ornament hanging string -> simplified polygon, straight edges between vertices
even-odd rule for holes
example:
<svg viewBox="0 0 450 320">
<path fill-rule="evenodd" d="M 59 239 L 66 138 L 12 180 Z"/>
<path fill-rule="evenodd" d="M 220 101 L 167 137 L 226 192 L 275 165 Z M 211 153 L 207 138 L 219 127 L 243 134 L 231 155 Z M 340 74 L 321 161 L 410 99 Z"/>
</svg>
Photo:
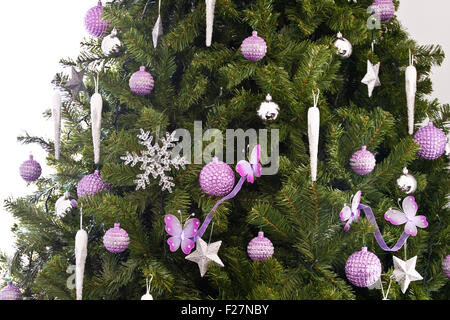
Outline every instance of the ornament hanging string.
<svg viewBox="0 0 450 320">
<path fill-rule="evenodd" d="M 375 229 L 374 236 L 381 249 L 388 252 L 395 252 L 401 249 L 406 242 L 409 237 L 409 235 L 404 232 L 402 234 L 393 248 L 389 248 L 385 242 L 379 228 L 372 210 L 370 207 L 363 204 L 360 204 L 358 207 L 359 210 L 363 210 L 368 220 L 374 225 Z"/>
<path fill-rule="evenodd" d="M 146 280 L 146 286 L 147 294 L 151 293 L 150 292 L 150 287 L 154 276 L 153 275 L 152 273 L 151 276 L 150 281 L 147 277 Z"/>
<path fill-rule="evenodd" d="M 213 218 L 213 214 L 221 203 L 228 200 L 233 198 L 238 194 L 242 187 L 242 186 L 247 178 L 246 175 L 245 177 L 241 177 L 241 178 L 235 187 L 230 194 L 229 194 L 217 202 L 215 205 L 208 214 L 205 220 L 199 229 L 194 238 L 194 242 L 196 242 L 198 238 L 201 238 L 205 232 Z"/>
</svg>

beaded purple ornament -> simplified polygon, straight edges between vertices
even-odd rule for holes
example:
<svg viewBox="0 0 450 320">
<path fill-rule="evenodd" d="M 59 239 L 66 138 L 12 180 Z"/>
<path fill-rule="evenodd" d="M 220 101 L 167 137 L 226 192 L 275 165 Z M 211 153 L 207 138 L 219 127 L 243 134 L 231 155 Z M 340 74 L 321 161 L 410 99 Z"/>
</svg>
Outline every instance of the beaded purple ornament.
<svg viewBox="0 0 450 320">
<path fill-rule="evenodd" d="M 130 241 L 129 235 L 125 230 L 121 228 L 119 223 L 115 223 L 113 228 L 109 229 L 105 234 L 103 238 L 103 242 L 105 247 L 109 252 L 117 254 L 123 252 L 128 248 Z"/>
<path fill-rule="evenodd" d="M 98 0 L 98 5 L 88 10 L 85 16 L 85 27 L 88 33 L 93 36 L 99 38 L 103 37 L 105 34 L 105 32 L 109 27 L 111 23 L 107 21 L 102 21 L 102 2 Z"/>
<path fill-rule="evenodd" d="M 257 237 L 253 238 L 249 243 L 247 247 L 247 252 L 251 260 L 258 261 L 262 262 L 269 258 L 273 256 L 274 252 L 274 247 L 272 243 L 268 238 L 264 237 L 264 232 L 260 231 Z"/>
<path fill-rule="evenodd" d="M 445 259 L 443 260 L 442 267 L 444 273 L 449 279 L 450 277 L 450 255 L 447 255 Z"/>
<path fill-rule="evenodd" d="M 7 286 L 0 291 L 0 300 L 23 300 L 23 299 L 21 291 L 17 287 L 13 285 L 11 281 L 10 280 L 7 284 Z"/>
<path fill-rule="evenodd" d="M 379 15 L 382 22 L 384 22 L 390 20 L 395 14 L 395 6 L 392 0 L 375 0 L 372 5 L 372 6 L 374 13 Z"/>
<path fill-rule="evenodd" d="M 351 255 L 347 260 L 345 268 L 346 277 L 352 284 L 358 287 L 368 287 L 376 283 L 380 279 L 382 270 L 381 262 L 377 256 L 371 252 L 367 251 L 367 247 L 362 247 L 361 251 L 356 252 Z"/>
<path fill-rule="evenodd" d="M 353 171 L 358 174 L 360 175 L 364 175 L 368 174 L 374 170 L 376 164 L 376 160 L 374 155 L 369 151 L 368 151 L 366 146 L 362 146 L 361 150 L 358 151 L 353 154 L 350 160 L 350 165 Z"/>
<path fill-rule="evenodd" d="M 145 66 L 141 66 L 139 71 L 135 72 L 131 77 L 129 81 L 129 85 L 132 92 L 138 95 L 139 95 L 143 96 L 148 94 L 153 90 L 154 86 L 154 80 L 151 74 L 146 71 L 145 70 Z"/>
<path fill-rule="evenodd" d="M 263 38 L 257 36 L 257 31 L 253 31 L 252 36 L 248 37 L 242 42 L 241 49 L 242 55 L 247 59 L 251 61 L 258 61 L 264 58 L 267 52 L 267 45 Z"/>
<path fill-rule="evenodd" d="M 42 172 L 42 168 L 38 162 L 34 160 L 32 155 L 31 154 L 29 159 L 30 160 L 24 161 L 20 167 L 20 174 L 23 179 L 27 182 L 32 182 L 37 180 L 40 176 Z"/>
<path fill-rule="evenodd" d="M 80 180 L 77 187 L 77 192 L 78 198 L 80 198 L 86 195 L 91 196 L 92 196 L 101 191 L 106 190 L 110 190 L 110 186 L 105 182 L 102 179 L 100 175 L 100 171 L 99 170 L 95 170 L 94 174 L 87 175 Z"/>
<path fill-rule="evenodd" d="M 417 154 L 421 157 L 427 160 L 434 160 L 440 157 L 444 154 L 447 142 L 447 138 L 444 132 L 440 129 L 435 127 L 431 120 L 428 125 L 418 130 L 414 136 L 414 140 L 419 144 L 421 148 Z"/>
<path fill-rule="evenodd" d="M 224 196 L 230 193 L 234 187 L 235 179 L 235 175 L 233 169 L 227 164 L 221 161 L 216 157 L 214 157 L 212 162 L 206 165 L 202 170 L 199 177 L 200 186 L 205 193 L 211 196 L 220 197 Z"/>
</svg>

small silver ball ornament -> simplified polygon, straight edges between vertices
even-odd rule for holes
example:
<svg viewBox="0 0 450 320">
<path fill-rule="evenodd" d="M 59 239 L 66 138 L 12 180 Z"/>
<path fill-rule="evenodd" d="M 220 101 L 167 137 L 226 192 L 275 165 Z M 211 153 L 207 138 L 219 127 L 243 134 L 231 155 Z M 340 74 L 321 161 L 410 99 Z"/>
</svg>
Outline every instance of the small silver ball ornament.
<svg viewBox="0 0 450 320">
<path fill-rule="evenodd" d="M 114 52 L 118 52 L 120 50 L 118 49 L 122 44 L 120 40 L 117 36 L 117 30 L 113 29 L 110 35 L 106 36 L 102 41 L 101 47 L 104 54 L 108 55 Z"/>
<path fill-rule="evenodd" d="M 279 106 L 275 103 L 272 100 L 272 98 L 270 94 L 268 94 L 265 101 L 262 103 L 258 111 L 258 115 L 262 120 L 267 121 L 267 120 L 271 121 L 276 120 L 279 114 Z"/>
<path fill-rule="evenodd" d="M 408 172 L 407 168 L 403 168 L 403 174 L 398 180 L 397 178 L 397 183 L 401 190 L 407 194 L 410 194 L 414 193 L 417 189 L 417 180 L 410 174 Z"/>
<path fill-rule="evenodd" d="M 352 54 L 353 50 L 352 44 L 345 38 L 343 38 L 342 34 L 340 31 L 337 35 L 338 39 L 334 42 L 334 46 L 337 48 L 337 54 L 341 57 L 345 59 L 349 58 Z"/>
</svg>

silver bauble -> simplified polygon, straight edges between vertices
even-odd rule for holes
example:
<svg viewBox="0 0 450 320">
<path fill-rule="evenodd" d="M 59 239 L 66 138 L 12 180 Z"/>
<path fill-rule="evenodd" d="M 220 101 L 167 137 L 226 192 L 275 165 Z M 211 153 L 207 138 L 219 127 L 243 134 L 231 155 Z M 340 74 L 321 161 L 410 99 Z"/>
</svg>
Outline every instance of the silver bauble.
<svg viewBox="0 0 450 320">
<path fill-rule="evenodd" d="M 397 178 L 397 183 L 401 190 L 407 194 L 410 194 L 414 193 L 417 189 L 417 180 L 410 174 L 408 172 L 407 168 L 403 168 L 403 174 L 398 180 Z"/>
<path fill-rule="evenodd" d="M 276 120 L 278 116 L 279 112 L 279 106 L 275 103 L 272 100 L 272 98 L 270 94 L 268 94 L 265 101 L 262 103 L 258 111 L 258 113 L 259 117 L 263 120 Z"/>
<path fill-rule="evenodd" d="M 106 36 L 103 40 L 101 46 L 102 50 L 105 55 L 109 55 L 113 52 L 117 52 L 120 50 L 118 49 L 122 44 L 120 40 L 117 36 L 117 32 L 116 29 L 113 29 L 110 35 Z"/>
<path fill-rule="evenodd" d="M 349 58 L 352 54 L 353 48 L 351 43 L 345 38 L 344 39 L 342 35 L 340 32 L 336 35 L 338 39 L 334 42 L 334 45 L 337 49 L 337 54 L 341 57 L 345 59 Z"/>
</svg>

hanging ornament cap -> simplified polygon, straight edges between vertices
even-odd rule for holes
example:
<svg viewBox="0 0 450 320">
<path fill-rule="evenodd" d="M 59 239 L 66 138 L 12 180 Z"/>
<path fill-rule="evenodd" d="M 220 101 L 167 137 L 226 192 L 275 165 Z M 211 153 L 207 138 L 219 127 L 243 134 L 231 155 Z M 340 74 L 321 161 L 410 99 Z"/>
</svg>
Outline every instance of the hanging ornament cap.
<svg viewBox="0 0 450 320">
<path fill-rule="evenodd" d="M 244 57 L 248 60 L 255 62 L 260 60 L 264 58 L 267 52 L 267 45 L 263 38 L 262 38 L 257 35 L 257 31 L 253 31 L 252 36 L 245 39 L 242 43 L 241 48 L 241 52 Z"/>
</svg>

